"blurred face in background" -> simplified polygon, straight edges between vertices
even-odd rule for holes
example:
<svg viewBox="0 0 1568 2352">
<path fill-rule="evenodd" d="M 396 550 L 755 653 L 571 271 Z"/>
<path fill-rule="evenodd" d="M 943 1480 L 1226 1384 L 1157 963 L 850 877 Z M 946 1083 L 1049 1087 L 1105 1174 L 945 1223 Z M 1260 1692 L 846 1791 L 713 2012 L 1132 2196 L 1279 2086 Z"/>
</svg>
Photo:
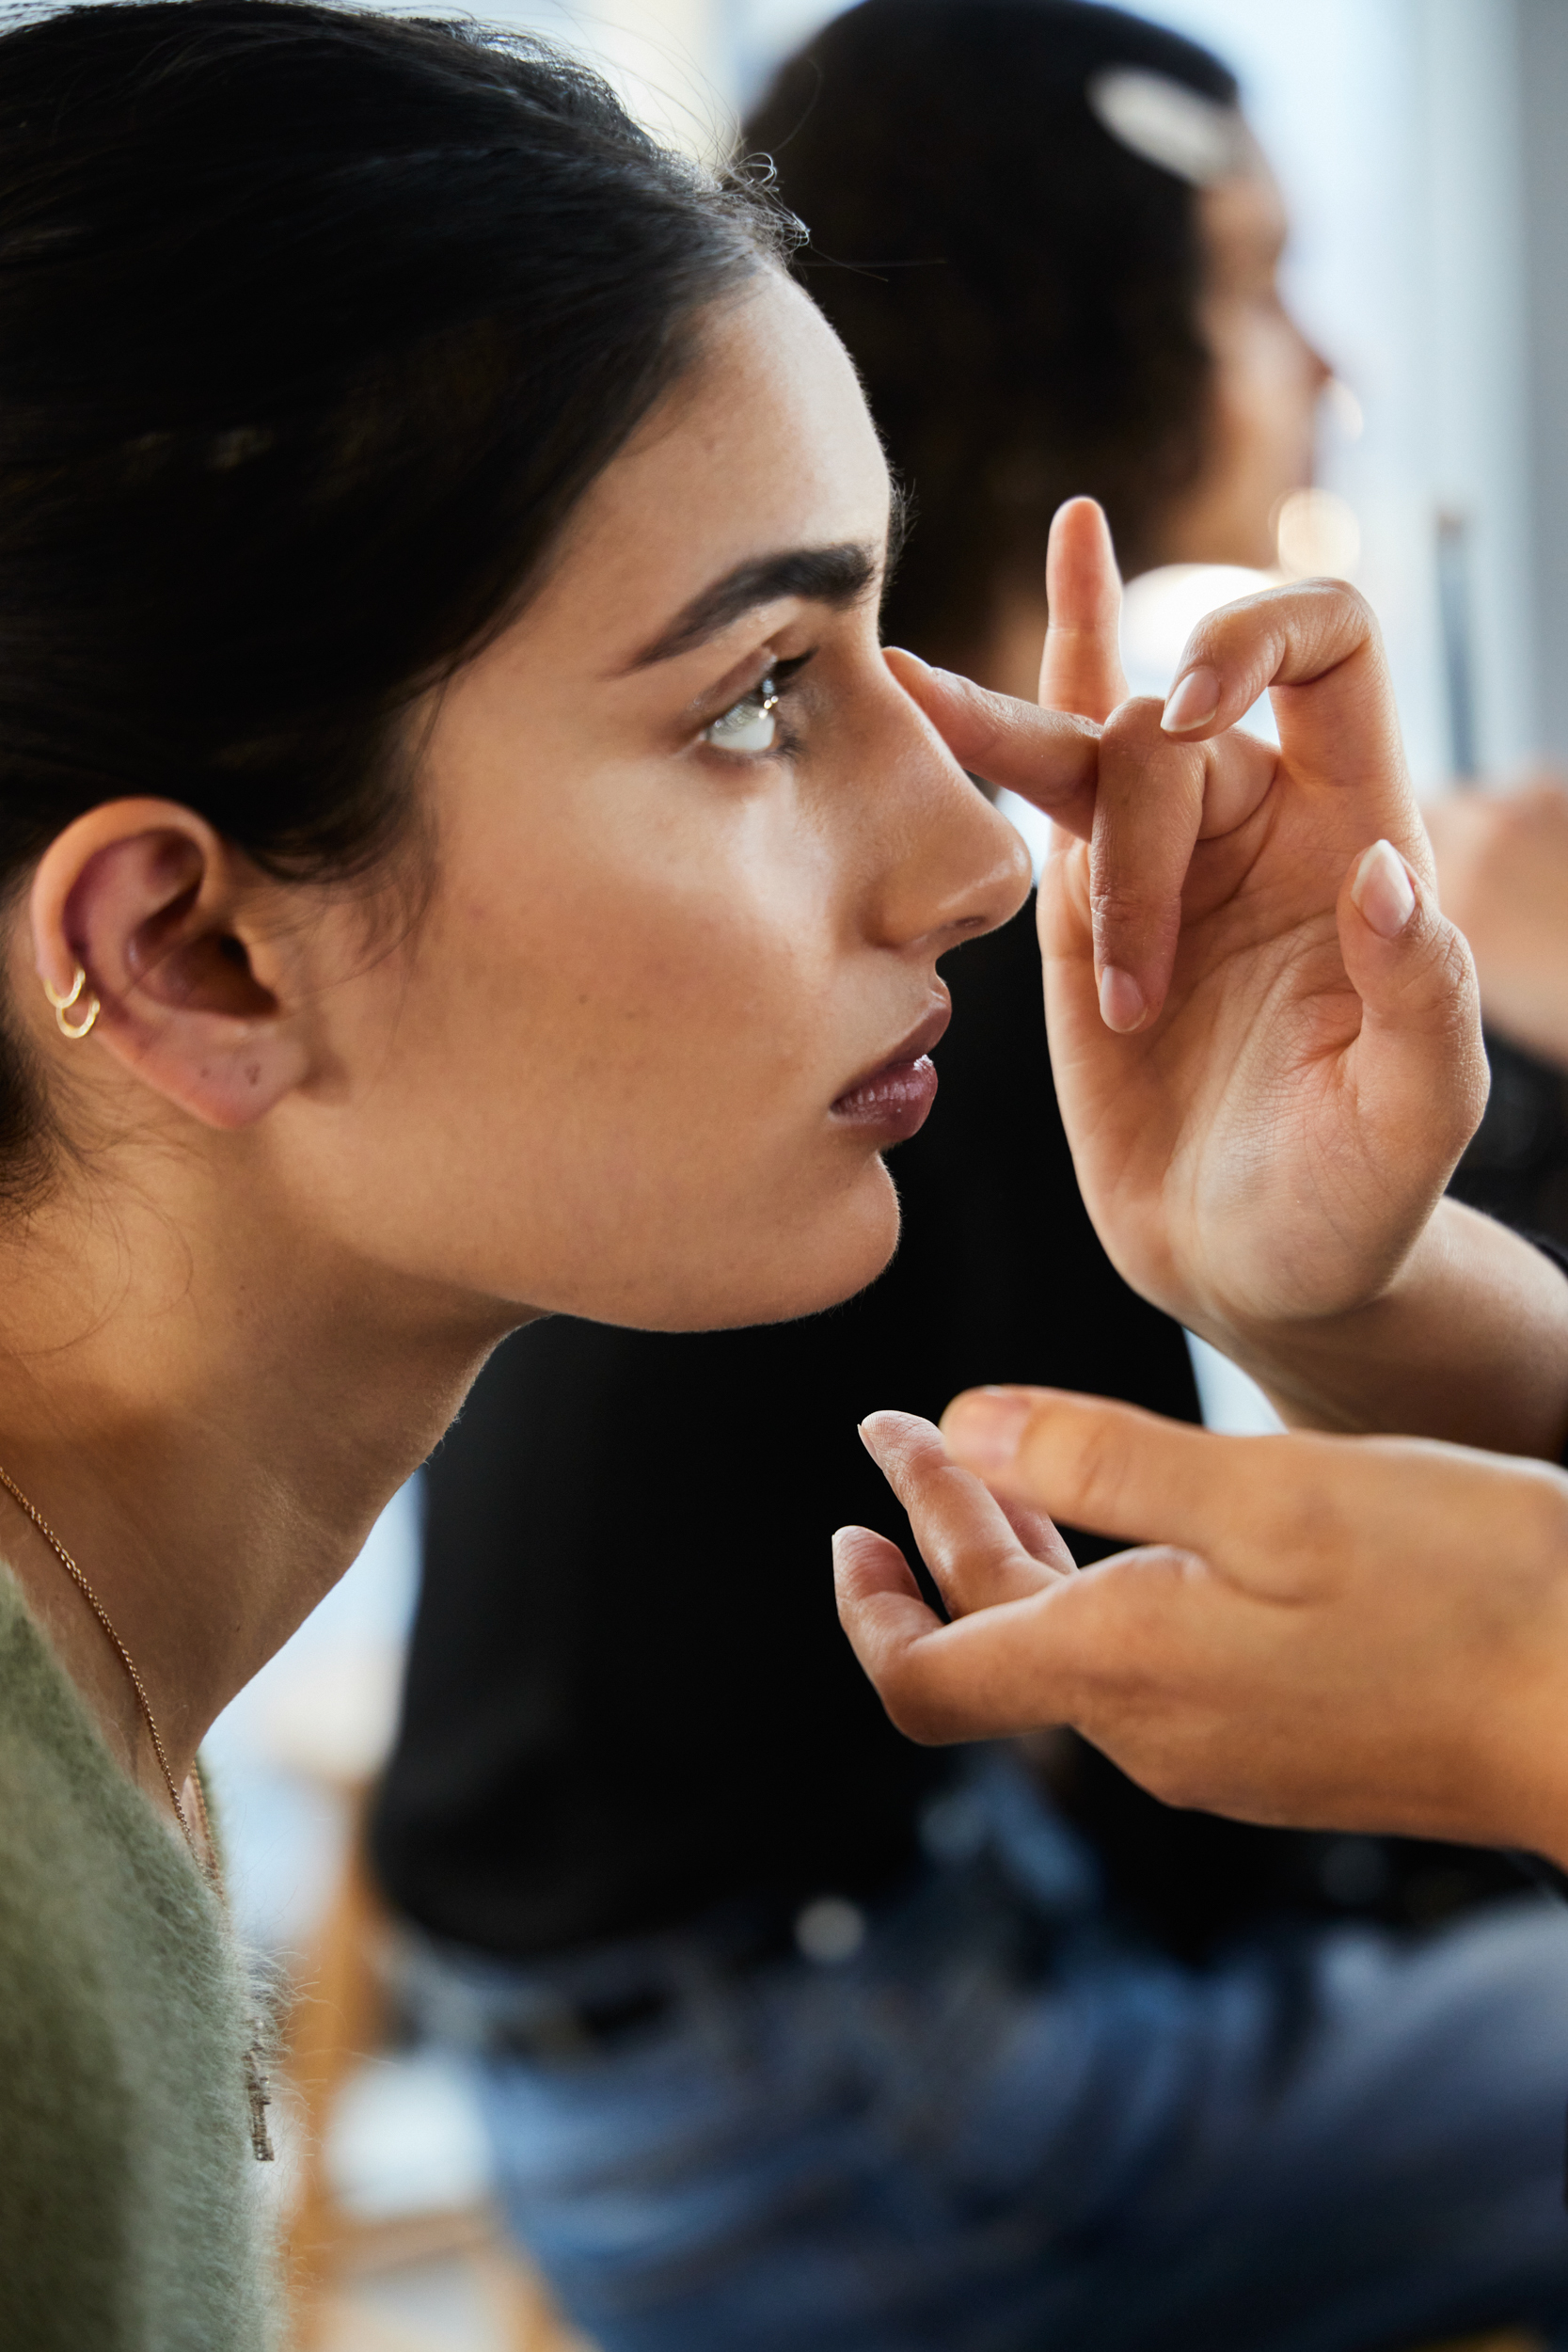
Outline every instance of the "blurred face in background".
<svg viewBox="0 0 1568 2352">
<path fill-rule="evenodd" d="M 1277 275 L 1289 226 L 1278 185 L 1259 155 L 1255 169 L 1219 182 L 1196 197 L 1206 266 L 1197 323 L 1212 359 L 1206 461 L 1197 479 L 1171 503 L 1159 535 L 1158 561 L 1231 564 L 1265 569 L 1275 564 L 1275 519 L 1280 501 L 1311 481 L 1317 404 L 1332 372 L 1294 322 L 1282 298 Z"/>
</svg>

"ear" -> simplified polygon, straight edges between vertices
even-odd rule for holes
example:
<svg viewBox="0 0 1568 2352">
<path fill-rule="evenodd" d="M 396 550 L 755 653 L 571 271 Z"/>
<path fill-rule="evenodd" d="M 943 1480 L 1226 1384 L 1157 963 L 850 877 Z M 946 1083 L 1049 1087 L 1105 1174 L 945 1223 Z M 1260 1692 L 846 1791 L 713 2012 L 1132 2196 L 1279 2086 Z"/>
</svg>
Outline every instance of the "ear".
<svg viewBox="0 0 1568 2352">
<path fill-rule="evenodd" d="M 194 812 L 171 802 L 129 798 L 99 805 L 72 823 L 51 843 L 37 869 L 29 902 L 35 966 L 41 981 L 66 996 L 80 967 L 87 978 L 70 1020 L 79 1023 L 91 996 L 100 1008 L 87 1040 L 71 1050 L 104 1049 L 157 1091 L 206 1125 L 237 1130 L 260 1118 L 307 1076 L 310 1059 L 302 1022 L 291 1014 L 275 916 L 277 890 Z M 61 1041 L 42 993 L 36 1016 L 40 1041 Z"/>
</svg>

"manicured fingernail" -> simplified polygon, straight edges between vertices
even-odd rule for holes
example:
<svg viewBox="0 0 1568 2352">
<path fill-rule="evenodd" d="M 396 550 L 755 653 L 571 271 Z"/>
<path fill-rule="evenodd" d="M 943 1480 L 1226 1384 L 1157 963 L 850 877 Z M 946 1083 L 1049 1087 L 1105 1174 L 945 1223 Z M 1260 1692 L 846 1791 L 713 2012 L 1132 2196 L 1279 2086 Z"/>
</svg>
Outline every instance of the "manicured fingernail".
<svg viewBox="0 0 1568 2352">
<path fill-rule="evenodd" d="M 1212 721 L 1219 706 L 1221 682 L 1216 673 L 1204 665 L 1193 670 L 1179 681 L 1166 701 L 1161 719 L 1162 730 L 1167 733 L 1185 732 Z"/>
<path fill-rule="evenodd" d="M 1138 1027 L 1145 1016 L 1147 1005 L 1142 990 L 1132 975 L 1119 968 L 1108 965 L 1101 971 L 1099 983 L 1099 1000 L 1102 1021 L 1107 1027 L 1118 1034 L 1128 1033 Z"/>
<path fill-rule="evenodd" d="M 1418 901 L 1407 866 L 1389 842 L 1380 839 L 1363 854 L 1351 887 L 1351 898 L 1370 928 L 1386 940 L 1399 937 L 1412 917 Z"/>
<path fill-rule="evenodd" d="M 1001 1471 L 1012 1464 L 1022 1431 L 1034 1406 L 1029 1395 L 1006 1389 L 985 1389 L 970 1392 L 952 1404 L 942 1420 L 942 1435 L 951 1457 L 982 1476 Z"/>
</svg>

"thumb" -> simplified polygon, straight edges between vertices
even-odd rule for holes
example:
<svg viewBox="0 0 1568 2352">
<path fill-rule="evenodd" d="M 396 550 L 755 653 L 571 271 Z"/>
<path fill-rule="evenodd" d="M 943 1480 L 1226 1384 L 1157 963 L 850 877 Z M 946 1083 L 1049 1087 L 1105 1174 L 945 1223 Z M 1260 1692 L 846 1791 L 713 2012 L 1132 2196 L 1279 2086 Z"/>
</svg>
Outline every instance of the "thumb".
<svg viewBox="0 0 1568 2352">
<path fill-rule="evenodd" d="M 1398 1147 L 1417 1132 L 1457 1159 L 1479 1121 L 1488 1094 L 1488 1070 L 1481 1038 L 1479 991 L 1471 954 L 1462 933 L 1441 913 L 1433 888 L 1386 838 L 1373 843 L 1352 866 L 1339 894 L 1337 914 L 1340 948 L 1348 977 L 1362 1001 L 1362 1022 L 1355 1048 L 1357 1091 L 1370 1125 Z"/>
</svg>

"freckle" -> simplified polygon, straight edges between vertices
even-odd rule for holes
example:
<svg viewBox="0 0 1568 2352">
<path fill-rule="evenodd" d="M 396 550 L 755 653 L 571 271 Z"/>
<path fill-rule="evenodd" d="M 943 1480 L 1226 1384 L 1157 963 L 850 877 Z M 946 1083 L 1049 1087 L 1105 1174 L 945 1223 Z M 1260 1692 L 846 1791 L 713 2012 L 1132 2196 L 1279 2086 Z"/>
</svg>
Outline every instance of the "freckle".
<svg viewBox="0 0 1568 2352">
<path fill-rule="evenodd" d="M 247 1066 L 246 1075 L 249 1085 L 253 1088 L 259 1086 L 261 1078 L 261 1071 L 259 1063 Z"/>
</svg>

